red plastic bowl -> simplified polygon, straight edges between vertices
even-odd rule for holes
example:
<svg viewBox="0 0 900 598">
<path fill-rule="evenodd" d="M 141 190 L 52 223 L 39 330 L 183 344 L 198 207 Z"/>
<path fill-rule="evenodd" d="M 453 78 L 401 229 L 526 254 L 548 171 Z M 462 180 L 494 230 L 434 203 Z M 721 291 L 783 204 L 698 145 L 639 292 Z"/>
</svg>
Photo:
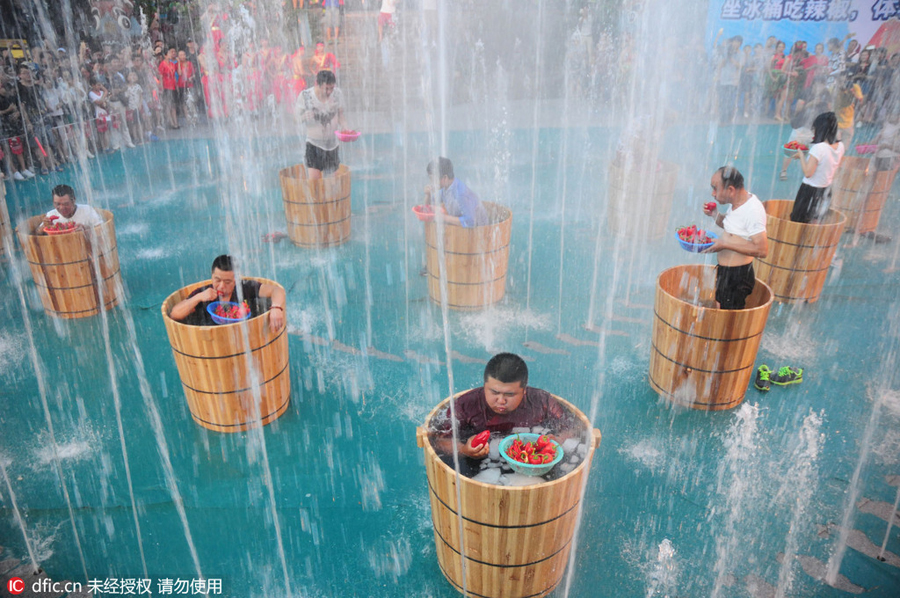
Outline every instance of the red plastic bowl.
<svg viewBox="0 0 900 598">
<path fill-rule="evenodd" d="M 53 236 L 58 235 L 68 234 L 75 231 L 75 227 L 62 230 L 55 230 L 47 228 L 44 229 L 45 234 Z"/>
<path fill-rule="evenodd" d="M 335 131 L 335 134 L 340 141 L 345 142 L 352 142 L 357 140 L 361 136 L 361 132 L 357 131 L 351 131 L 347 132 L 343 131 Z"/>
<path fill-rule="evenodd" d="M 433 221 L 434 217 L 434 213 L 433 208 L 429 205 L 417 205 L 412 208 L 413 212 L 419 220 L 425 222 L 429 222 Z"/>
</svg>

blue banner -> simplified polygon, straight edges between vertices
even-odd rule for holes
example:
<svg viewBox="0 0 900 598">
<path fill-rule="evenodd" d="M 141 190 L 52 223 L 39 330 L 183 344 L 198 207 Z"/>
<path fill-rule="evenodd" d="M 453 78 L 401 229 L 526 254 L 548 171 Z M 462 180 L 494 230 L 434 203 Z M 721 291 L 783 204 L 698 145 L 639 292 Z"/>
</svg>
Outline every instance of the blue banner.
<svg viewBox="0 0 900 598">
<path fill-rule="evenodd" d="M 853 33 L 856 40 L 864 46 L 882 39 L 885 26 L 896 27 L 900 14 L 900 0 L 710 0 L 707 45 L 710 49 L 717 35 L 721 31 L 720 42 L 736 35 L 742 36 L 744 44 L 764 43 L 770 35 L 785 42 L 788 48 L 797 40 L 807 41 L 811 50 L 815 43 L 825 43 L 830 37 L 841 39 L 849 33 Z"/>
</svg>

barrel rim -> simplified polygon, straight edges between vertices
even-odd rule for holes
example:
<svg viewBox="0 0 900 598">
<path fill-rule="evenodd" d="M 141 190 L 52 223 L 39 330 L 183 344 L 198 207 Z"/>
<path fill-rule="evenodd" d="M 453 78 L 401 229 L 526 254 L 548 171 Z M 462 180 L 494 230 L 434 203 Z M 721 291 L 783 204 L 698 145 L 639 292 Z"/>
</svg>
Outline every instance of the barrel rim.
<svg viewBox="0 0 900 598">
<path fill-rule="evenodd" d="M 38 235 L 34 232 L 38 229 L 30 223 L 34 222 L 36 224 L 40 222 L 46 213 L 27 218 L 14 228 L 17 234 L 21 236 L 23 232 L 19 229 L 24 225 L 28 227 L 25 237 L 49 238 L 53 238 L 48 235 Z M 91 228 L 95 230 L 108 224 L 114 224 L 115 219 L 113 213 L 108 210 L 97 208 L 93 208 L 105 219 L 100 223 L 95 225 Z"/>
<path fill-rule="evenodd" d="M 294 164 L 296 165 L 289 166 L 279 170 L 279 175 L 280 179 L 305 180 L 310 180 L 306 177 L 294 176 L 291 172 L 294 168 L 305 167 L 305 164 Z M 326 178 L 338 178 L 350 174 L 350 170 L 348 166 L 342 163 L 343 164 L 339 164 L 338 169 L 331 175 Z M 322 180 L 326 180 L 324 176 Z"/>
<path fill-rule="evenodd" d="M 504 225 L 510 222 L 513 216 L 513 211 L 505 205 L 495 202 L 482 200 L 481 203 L 487 211 L 489 205 L 491 209 L 499 211 L 506 216 L 497 222 L 492 222 L 487 224 L 468 227 L 458 227 L 467 231 L 478 230 L 490 227 L 495 227 Z M 437 222 L 435 221 L 424 222 L 426 228 L 430 226 L 437 227 Z M 455 225 L 449 224 L 445 224 L 445 229 Z"/>
<path fill-rule="evenodd" d="M 161 305 L 161 312 L 165 323 L 172 325 L 182 327 L 209 329 L 226 329 L 232 326 L 240 326 L 264 316 L 269 312 L 264 312 L 255 317 L 230 324 L 221 324 L 209 326 L 196 326 L 172 319 L 169 315 L 170 308 L 167 307 L 171 299 L 180 293 L 185 292 L 185 298 L 192 290 L 212 283 L 211 279 L 208 279 L 187 285 L 176 290 L 164 299 Z M 284 290 L 283 286 L 273 280 L 261 277 L 247 276 L 241 276 L 240 280 L 251 280 L 263 283 L 272 284 L 279 287 Z"/>
<path fill-rule="evenodd" d="M 811 227 L 821 228 L 844 227 L 847 219 L 841 210 L 829 207 L 826 213 L 826 218 L 834 214 L 840 219 L 833 222 L 815 223 L 806 223 L 794 222 L 787 219 L 776 216 L 770 213 L 766 209 L 766 216 L 774 219 L 783 221 L 802 228 Z M 792 204 L 795 200 L 781 199 L 771 199 L 762 202 L 765 208 L 769 205 L 775 206 L 782 204 Z M 805 247 L 820 247 L 818 246 L 811 246 L 799 245 Z"/>
<path fill-rule="evenodd" d="M 434 416 L 449 405 L 449 401 L 458 397 L 476 388 L 472 387 L 444 399 L 430 411 L 425 420 L 426 439 L 423 449 L 428 452 L 435 465 L 455 475 L 457 474 L 456 470 L 444 463 L 437 454 L 428 436 L 429 423 L 433 420 Z M 557 479 L 536 485 L 542 489 L 547 489 L 559 484 L 570 482 L 569 477 L 580 473 L 591 463 L 595 449 L 593 442 L 589 441 L 588 454 L 576 468 Z M 535 486 L 505 486 L 477 481 L 472 478 L 460 475 L 459 477 L 467 482 L 486 489 L 514 492 L 526 492 L 535 490 Z M 550 393 L 557 400 L 585 423 L 588 434 L 596 429 L 584 413 L 568 401 L 554 394 Z"/>
<path fill-rule="evenodd" d="M 709 266 L 693 264 L 683 264 L 664 269 L 658 276 L 656 282 L 656 287 L 657 291 L 662 292 L 673 300 L 697 310 L 706 310 L 718 312 L 740 312 L 740 313 L 766 310 L 770 308 L 773 301 L 773 292 L 771 288 L 768 284 L 756 277 L 756 284 L 762 284 L 768 294 L 768 299 L 763 303 L 755 307 L 748 307 L 738 310 L 726 310 L 719 308 L 700 306 L 686 301 L 674 295 L 664 288 L 660 283 L 661 278 L 668 273 L 676 270 L 699 269 L 714 269 L 716 266 Z"/>
</svg>

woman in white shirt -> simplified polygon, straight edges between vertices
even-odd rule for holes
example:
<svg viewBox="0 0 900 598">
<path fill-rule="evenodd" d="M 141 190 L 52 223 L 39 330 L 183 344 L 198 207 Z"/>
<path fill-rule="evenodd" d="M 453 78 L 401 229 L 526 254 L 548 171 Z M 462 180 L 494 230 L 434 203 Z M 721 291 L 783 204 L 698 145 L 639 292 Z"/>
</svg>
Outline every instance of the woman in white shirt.
<svg viewBox="0 0 900 598">
<path fill-rule="evenodd" d="M 805 176 L 795 198 L 793 209 L 790 218 L 793 222 L 809 223 L 820 218 L 827 211 L 831 193 L 830 186 L 845 151 L 843 143 L 837 140 L 838 128 L 835 112 L 827 112 L 818 115 L 812 125 L 814 136 L 808 158 L 803 152 L 799 153 L 801 167 Z"/>
</svg>

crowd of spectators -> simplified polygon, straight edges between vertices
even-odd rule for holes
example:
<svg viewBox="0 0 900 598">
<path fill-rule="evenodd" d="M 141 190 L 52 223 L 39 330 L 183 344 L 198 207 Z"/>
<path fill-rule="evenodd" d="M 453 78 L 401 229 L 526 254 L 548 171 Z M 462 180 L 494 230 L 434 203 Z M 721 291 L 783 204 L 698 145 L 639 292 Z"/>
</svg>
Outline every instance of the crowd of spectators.
<svg viewBox="0 0 900 598">
<path fill-rule="evenodd" d="M 809 103 L 824 103 L 838 115 L 844 143 L 849 146 L 856 122 L 882 124 L 896 110 L 900 101 L 900 53 L 889 54 L 888 48 L 871 46 L 863 47 L 849 35 L 842 40 L 837 38 L 814 44 L 811 52 L 807 41 L 798 40 L 791 44 L 789 54 L 784 41 L 769 36 L 765 44 L 744 45 L 741 36 L 735 36 L 716 46 L 715 54 L 719 120 L 732 123 L 740 113 L 745 118 L 765 117 L 780 122 L 790 122 Z"/>
<path fill-rule="evenodd" d="M 259 116 L 266 111 L 273 116 L 293 105 L 300 91 L 313 84 L 319 70 L 337 71 L 340 65 L 335 55 L 320 41 L 308 56 L 303 45 L 286 51 L 281 45 L 269 46 L 269 39 L 249 40 L 239 46 L 224 39 L 229 27 L 229 15 L 212 3 L 202 17 L 206 43 L 200 46 L 190 39 L 179 45 L 167 45 L 154 18 L 146 34 L 133 43 L 97 44 L 82 42 L 75 57 L 64 48 L 50 49 L 45 45 L 20 52 L 18 60 L 8 47 L 0 53 L 0 177 L 20 181 L 62 170 L 81 156 L 91 159 L 100 153 L 110 153 L 157 140 L 162 132 L 209 120 Z"/>
</svg>

